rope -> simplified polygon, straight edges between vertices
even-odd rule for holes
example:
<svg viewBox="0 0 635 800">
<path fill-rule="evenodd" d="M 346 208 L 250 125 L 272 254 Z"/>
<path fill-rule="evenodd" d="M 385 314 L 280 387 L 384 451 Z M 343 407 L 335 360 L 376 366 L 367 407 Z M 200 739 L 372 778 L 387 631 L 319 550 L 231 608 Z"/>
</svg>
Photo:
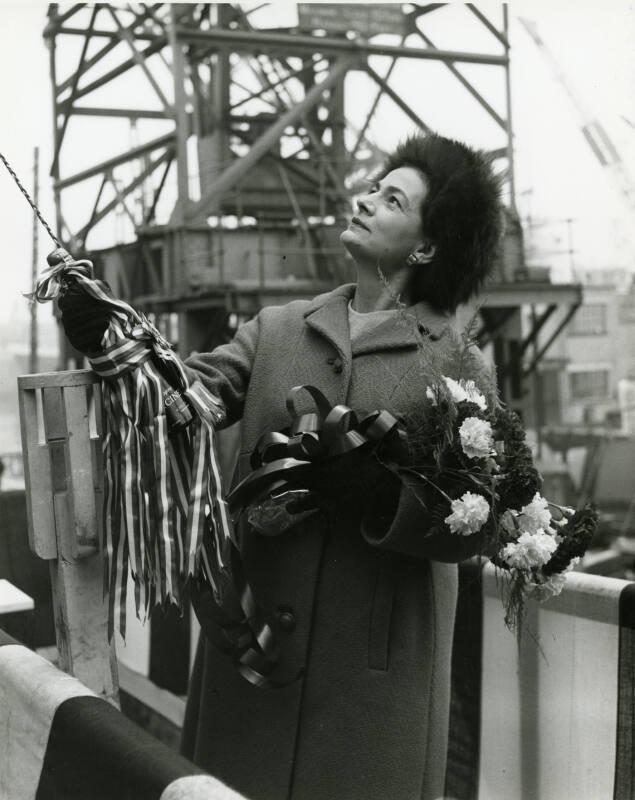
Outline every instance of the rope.
<svg viewBox="0 0 635 800">
<path fill-rule="evenodd" d="M 12 168 L 7 160 L 1 152 L 0 154 L 0 158 L 6 167 L 18 187 L 32 208 L 34 212 L 50 236 L 58 247 L 62 247 L 62 244 L 54 234 L 52 230 L 42 215 L 27 191 Z"/>
</svg>

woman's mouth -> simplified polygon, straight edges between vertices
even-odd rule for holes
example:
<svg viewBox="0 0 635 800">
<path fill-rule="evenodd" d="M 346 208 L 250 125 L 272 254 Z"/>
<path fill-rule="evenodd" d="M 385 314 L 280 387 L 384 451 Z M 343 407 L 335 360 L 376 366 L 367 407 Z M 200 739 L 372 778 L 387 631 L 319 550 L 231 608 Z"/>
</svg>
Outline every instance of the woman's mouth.
<svg viewBox="0 0 635 800">
<path fill-rule="evenodd" d="M 351 221 L 351 225 L 354 225 L 360 227 L 365 230 L 369 232 L 369 228 L 358 218 L 360 217 L 353 217 Z"/>
</svg>

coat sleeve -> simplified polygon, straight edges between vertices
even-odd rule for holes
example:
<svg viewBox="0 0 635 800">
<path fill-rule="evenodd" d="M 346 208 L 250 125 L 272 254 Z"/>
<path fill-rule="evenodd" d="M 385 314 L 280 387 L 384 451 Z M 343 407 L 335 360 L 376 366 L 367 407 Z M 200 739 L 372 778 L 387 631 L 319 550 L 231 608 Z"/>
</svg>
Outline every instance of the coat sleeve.
<svg viewBox="0 0 635 800">
<path fill-rule="evenodd" d="M 216 348 L 210 353 L 199 353 L 192 356 L 185 361 L 187 375 L 192 382 L 198 380 L 214 395 L 220 399 L 225 407 L 227 417 L 222 427 L 230 425 L 242 417 L 246 395 L 255 357 L 259 335 L 260 322 L 258 316 L 240 326 L 232 341 Z"/>
<path fill-rule="evenodd" d="M 402 485 L 393 514 L 383 518 L 379 516 L 369 517 L 362 522 L 362 534 L 369 544 L 418 558 L 424 558 L 449 563 L 456 563 L 476 555 L 490 555 L 486 537 L 481 533 L 465 536 L 449 532 L 439 533 L 433 531 L 429 513 L 411 490 Z M 460 372 L 462 377 L 473 379 L 492 408 L 498 401 L 495 369 L 477 347 L 473 347 L 464 355 Z"/>
<path fill-rule="evenodd" d="M 431 532 L 431 521 L 427 510 L 409 489 L 402 487 L 399 496 L 395 513 L 389 521 L 377 515 L 363 519 L 361 529 L 364 539 L 372 546 L 394 551 L 413 557 L 451 563 L 456 563 L 479 554 L 488 555 L 484 536 L 478 533 L 468 536 L 464 536 L 448 532 L 442 534 Z"/>
</svg>

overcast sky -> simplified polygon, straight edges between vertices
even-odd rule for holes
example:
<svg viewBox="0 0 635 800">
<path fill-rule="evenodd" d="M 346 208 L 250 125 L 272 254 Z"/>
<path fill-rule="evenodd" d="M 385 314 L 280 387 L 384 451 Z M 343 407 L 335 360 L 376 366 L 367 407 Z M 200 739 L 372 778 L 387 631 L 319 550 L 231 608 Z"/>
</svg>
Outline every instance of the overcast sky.
<svg viewBox="0 0 635 800">
<path fill-rule="evenodd" d="M 542 35 L 592 116 L 600 120 L 621 152 L 626 169 L 635 176 L 635 3 L 618 0 L 602 3 L 591 0 L 562 0 L 549 2 L 512 3 L 512 68 L 517 184 L 517 198 L 522 215 L 531 214 L 535 221 L 552 222 L 554 249 L 563 248 L 564 226 L 556 221 L 572 218 L 577 267 L 633 266 L 626 242 L 630 223 L 612 177 L 597 162 L 579 132 L 579 121 L 569 97 L 554 78 L 552 69 L 514 17 L 523 15 L 536 20 Z M 28 187 L 32 186 L 33 148 L 40 146 L 40 207 L 51 223 L 55 218 L 48 175 L 51 156 L 52 124 L 48 56 L 41 34 L 47 19 L 45 3 L 0 1 L 0 148 Z M 0 163 L 0 228 L 3 257 L 3 290 L 0 294 L 0 315 L 21 326 L 28 316 L 27 304 L 20 293 L 30 287 L 32 213 Z M 469 111 L 440 90 L 436 99 L 433 93 L 428 99 L 429 117 L 440 132 L 457 136 L 480 146 L 487 145 L 478 124 L 467 124 Z M 432 13 L 429 34 L 438 46 L 461 50 L 470 31 L 461 24 L 460 9 L 450 9 L 457 21 L 454 27 Z M 555 278 L 566 278 L 568 259 L 558 255 L 548 256 L 548 242 L 542 234 L 543 262 L 556 266 Z M 379 115 L 373 133 L 379 141 L 395 135 Z M 53 245 L 43 230 L 39 239 L 41 266 Z M 486 13 L 500 13 L 499 4 L 479 4 Z M 270 4 L 282 13 L 290 4 Z M 98 143 L 90 138 L 87 147 L 97 149 Z"/>
</svg>

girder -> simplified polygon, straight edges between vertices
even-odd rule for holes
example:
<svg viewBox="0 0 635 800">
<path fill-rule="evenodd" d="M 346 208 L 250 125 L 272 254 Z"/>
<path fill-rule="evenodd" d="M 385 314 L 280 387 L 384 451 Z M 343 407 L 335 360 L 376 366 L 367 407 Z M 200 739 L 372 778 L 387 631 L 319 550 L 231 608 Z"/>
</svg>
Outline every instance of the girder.
<svg viewBox="0 0 635 800">
<path fill-rule="evenodd" d="M 242 315 L 273 299 L 308 296 L 352 277 L 351 267 L 338 244 L 338 234 L 350 209 L 350 194 L 383 158 L 381 131 L 389 124 L 426 133 L 433 127 L 428 103 L 416 101 L 400 79 L 405 64 L 417 65 L 417 79 L 424 86 L 427 65 L 439 64 L 469 105 L 463 137 L 469 141 L 475 114 L 492 127 L 489 148 L 506 183 L 510 218 L 514 218 L 514 186 L 507 8 L 497 13 L 468 4 L 451 10 L 486 35 L 491 47 L 482 52 L 436 45 L 453 39 L 438 35 L 451 6 L 434 3 L 403 6 L 403 27 L 392 28 L 390 41 L 370 21 L 364 36 L 343 24 L 317 32 L 297 24 L 278 24 L 265 3 L 247 2 L 238 4 L 75 5 L 62 12 L 52 4 L 45 33 L 50 47 L 52 91 L 55 106 L 53 175 L 58 227 L 70 245 L 100 251 L 95 258 L 105 276 L 130 300 L 152 310 L 178 313 L 183 323 L 180 345 L 186 350 L 202 344 L 188 338 L 187 309 L 223 306 Z M 483 303 L 481 335 L 496 343 L 521 306 L 536 303 L 545 309 L 530 334 L 514 351 L 520 359 L 532 343 L 534 362 L 547 348 L 537 346 L 540 330 L 559 302 L 573 309 L 578 301 L 562 287 L 514 284 L 522 259 L 522 241 L 501 260 L 498 283 Z M 494 99 L 469 70 L 475 64 L 504 77 L 500 96 Z M 99 136 L 92 135 L 90 161 L 74 162 L 78 141 L 99 123 Z M 109 231 L 115 216 L 127 231 L 121 243 Z"/>
</svg>

